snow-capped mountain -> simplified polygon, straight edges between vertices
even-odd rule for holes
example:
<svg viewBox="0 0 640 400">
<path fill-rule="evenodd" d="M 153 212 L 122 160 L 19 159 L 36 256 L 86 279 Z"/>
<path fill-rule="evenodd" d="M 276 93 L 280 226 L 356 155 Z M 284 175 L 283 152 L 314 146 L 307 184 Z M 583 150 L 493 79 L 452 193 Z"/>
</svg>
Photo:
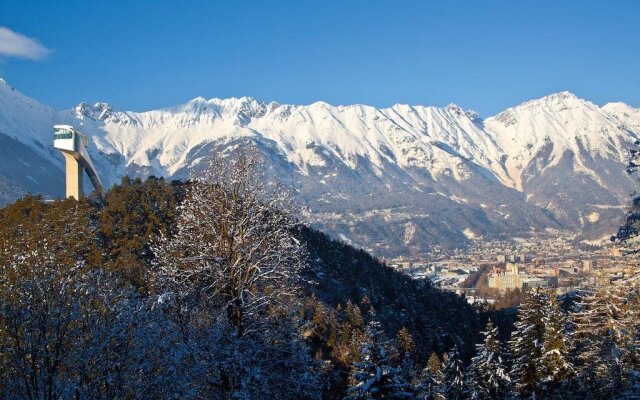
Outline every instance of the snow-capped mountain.
<svg viewBox="0 0 640 400">
<path fill-rule="evenodd" d="M 125 174 L 144 177 L 152 175 L 183 179 L 213 151 L 252 141 L 264 152 L 274 176 L 298 190 L 301 201 L 308 205 L 317 224 L 335 236 L 363 246 L 383 256 L 422 251 L 434 244 L 453 245 L 472 238 L 521 236 L 547 228 L 566 228 L 581 232 L 590 240 L 612 234 L 621 220 L 634 181 L 623 173 L 627 150 L 640 133 L 640 111 L 619 102 L 600 107 L 565 92 L 530 101 L 483 120 L 475 113 L 452 104 L 444 108 L 398 105 L 383 110 L 364 105 L 334 106 L 321 102 L 306 106 L 259 102 L 250 98 L 212 99 L 196 98 L 182 105 L 146 112 L 125 112 L 113 110 L 107 103 L 81 104 L 70 110 L 57 111 L 25 96 L 0 81 L 0 154 L 21 168 L 0 167 L 0 183 L 9 188 L 0 201 L 8 201 L 27 190 L 61 197 L 63 189 L 62 158 L 51 149 L 51 128 L 54 123 L 71 123 L 92 138 L 90 152 L 105 184 L 114 183 Z"/>
<path fill-rule="evenodd" d="M 630 194 L 634 189 L 634 183 L 623 171 L 629 149 L 640 131 L 634 121 L 632 114 L 622 120 L 623 113 L 611 112 L 612 109 L 624 109 L 631 113 L 636 112 L 635 121 L 639 121 L 637 111 L 628 106 L 609 104 L 601 108 L 568 92 L 562 92 L 539 99 L 530 101 L 505 111 L 484 121 L 486 131 L 506 154 L 504 165 L 516 188 L 526 194 L 528 202 L 552 212 L 554 216 L 562 225 L 594 234 L 606 235 L 609 231 L 603 230 L 599 220 L 607 220 L 613 224 L 618 223 L 620 214 L 627 206 Z"/>
</svg>

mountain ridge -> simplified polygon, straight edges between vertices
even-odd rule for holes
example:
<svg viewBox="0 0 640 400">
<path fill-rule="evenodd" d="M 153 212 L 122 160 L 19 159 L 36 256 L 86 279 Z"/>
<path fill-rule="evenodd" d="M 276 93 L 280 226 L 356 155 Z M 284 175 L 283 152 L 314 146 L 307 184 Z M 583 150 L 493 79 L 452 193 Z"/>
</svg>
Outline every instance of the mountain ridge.
<svg viewBox="0 0 640 400">
<path fill-rule="evenodd" d="M 333 235 L 383 255 L 423 253 L 437 243 L 449 247 L 476 238 L 498 238 L 544 232 L 547 228 L 572 230 L 591 240 L 608 235 L 625 204 L 633 181 L 623 173 L 626 150 L 640 134 L 640 111 L 622 103 L 609 103 L 601 108 L 566 91 L 527 101 L 486 119 L 453 103 L 443 107 L 396 105 L 381 109 L 365 105 L 334 106 L 325 102 L 299 105 L 264 102 L 248 97 L 222 99 L 198 97 L 179 105 L 141 112 L 115 110 L 107 102 L 81 103 L 69 110 L 54 110 L 18 92 L 5 82 L 0 85 L 0 133 L 29 147 L 40 157 L 62 168 L 62 159 L 50 146 L 51 126 L 55 123 L 72 123 L 91 138 L 90 153 L 107 186 L 116 183 L 122 175 L 184 178 L 201 166 L 201 161 L 214 150 L 231 151 L 234 146 L 251 141 L 265 154 L 274 176 L 293 187 L 312 213 L 315 224 Z M 4 179 L 20 186 L 31 178 L 4 175 Z M 46 195 L 62 196 L 48 189 Z"/>
</svg>

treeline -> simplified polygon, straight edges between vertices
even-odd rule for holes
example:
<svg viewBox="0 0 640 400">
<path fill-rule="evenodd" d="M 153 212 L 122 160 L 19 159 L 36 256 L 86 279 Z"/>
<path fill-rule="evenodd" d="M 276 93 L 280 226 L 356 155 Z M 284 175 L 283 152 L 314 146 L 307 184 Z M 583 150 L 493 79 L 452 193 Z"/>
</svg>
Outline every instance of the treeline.
<svg viewBox="0 0 640 400">
<path fill-rule="evenodd" d="M 208 173 L 191 182 L 166 182 L 162 179 L 132 180 L 125 178 L 108 192 L 103 202 L 92 199 L 45 202 L 39 197 L 28 196 L 0 211 L 0 398 L 21 399 L 238 398 L 342 398 L 350 394 L 353 372 L 367 357 L 363 343 L 384 343 L 390 365 L 412 362 L 419 370 L 431 354 L 439 354 L 457 346 L 468 360 L 487 315 L 454 295 L 399 274 L 365 253 L 300 224 L 292 215 L 290 199 L 283 190 L 263 181 L 259 160 L 247 152 L 227 162 L 215 160 Z"/>
</svg>

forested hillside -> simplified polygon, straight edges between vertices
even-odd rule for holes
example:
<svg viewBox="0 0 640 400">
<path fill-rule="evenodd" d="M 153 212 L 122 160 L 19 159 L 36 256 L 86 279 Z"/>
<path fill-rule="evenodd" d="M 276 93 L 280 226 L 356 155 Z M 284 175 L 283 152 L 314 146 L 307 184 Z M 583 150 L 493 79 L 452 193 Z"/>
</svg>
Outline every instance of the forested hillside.
<svg viewBox="0 0 640 400">
<path fill-rule="evenodd" d="M 432 352 L 441 353 L 456 345 L 470 357 L 477 334 L 484 323 L 483 315 L 460 298 L 399 274 L 369 255 L 300 224 L 273 204 L 264 205 L 266 194 L 253 198 L 261 188 L 251 170 L 235 165 L 236 170 L 227 170 L 227 176 L 235 176 L 245 187 L 233 186 L 233 181 L 180 183 L 151 178 L 144 181 L 125 178 L 108 192 L 104 201 L 92 199 L 45 202 L 39 197 L 28 196 L 1 210 L 0 331 L 0 392 L 10 398 L 158 398 L 162 397 L 341 398 L 346 394 L 352 364 L 362 359 L 360 348 L 368 322 L 380 323 L 381 336 L 397 345 L 411 341 L 411 358 L 421 366 Z M 231 279 L 213 274 L 212 269 L 224 270 Z M 253 267 L 262 269 L 249 279 Z M 248 243 L 230 243 L 241 239 Z"/>
<path fill-rule="evenodd" d="M 561 310 L 553 295 L 530 291 L 508 343 L 499 340 L 510 333 L 508 325 L 496 327 L 487 318 L 500 316 L 470 305 L 462 298 L 396 272 L 365 252 L 333 239 L 300 223 L 291 212 L 294 205 L 284 189 L 265 183 L 259 160 L 251 153 L 239 152 L 232 161 L 214 160 L 205 174 L 190 182 L 167 182 L 161 179 L 133 180 L 125 178 L 108 192 L 105 198 L 47 202 L 29 195 L 0 211 L 0 398 L 43 399 L 218 398 L 222 399 L 379 398 L 483 399 L 506 398 L 607 398 L 638 395 L 638 299 L 635 283 L 613 293 L 583 293 L 569 313 Z"/>
</svg>

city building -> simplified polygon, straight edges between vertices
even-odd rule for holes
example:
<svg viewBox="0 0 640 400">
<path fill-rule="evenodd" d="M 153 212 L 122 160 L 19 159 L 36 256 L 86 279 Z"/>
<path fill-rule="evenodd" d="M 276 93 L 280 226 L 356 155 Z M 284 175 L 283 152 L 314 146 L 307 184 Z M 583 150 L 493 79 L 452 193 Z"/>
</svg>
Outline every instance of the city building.
<svg viewBox="0 0 640 400">
<path fill-rule="evenodd" d="M 502 291 L 509 289 L 526 289 L 538 287 L 546 288 L 551 286 L 550 283 L 550 279 L 545 279 L 545 277 L 539 277 L 523 274 L 503 273 L 505 274 L 490 274 L 488 277 L 488 286 Z M 557 284 L 557 277 L 556 282 Z"/>
<path fill-rule="evenodd" d="M 585 273 L 589 273 L 593 271 L 597 264 L 595 260 L 588 259 L 582 261 L 582 268 Z"/>
</svg>

